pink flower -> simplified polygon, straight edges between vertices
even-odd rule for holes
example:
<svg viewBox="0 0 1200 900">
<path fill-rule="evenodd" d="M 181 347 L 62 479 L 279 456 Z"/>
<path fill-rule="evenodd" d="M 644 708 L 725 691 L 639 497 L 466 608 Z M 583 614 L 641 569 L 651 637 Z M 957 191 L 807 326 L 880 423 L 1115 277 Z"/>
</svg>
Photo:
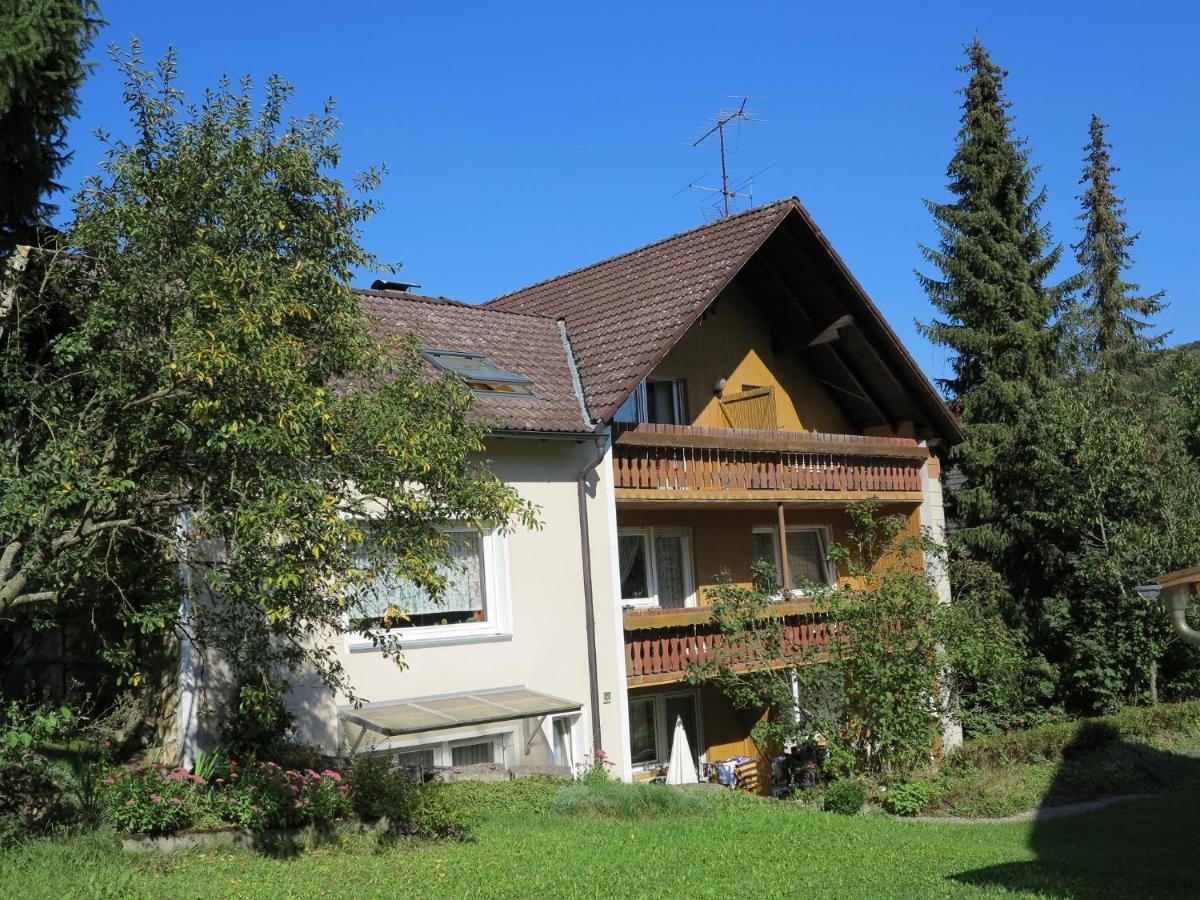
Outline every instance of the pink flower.
<svg viewBox="0 0 1200 900">
<path fill-rule="evenodd" d="M 151 802 L 156 804 L 162 801 L 161 795 L 157 793 L 150 795 Z"/>
<path fill-rule="evenodd" d="M 321 773 L 323 777 L 329 778 L 331 780 L 335 782 L 341 782 L 341 776 L 338 772 L 331 770 L 326 770 Z"/>
<path fill-rule="evenodd" d="M 256 805 L 252 804 L 250 807 L 251 810 L 255 812 L 259 812 L 260 808 Z"/>
<path fill-rule="evenodd" d="M 170 802 L 175 805 L 181 805 L 183 801 L 178 797 L 170 797 Z"/>
<path fill-rule="evenodd" d="M 337 791 L 344 793 L 348 792 L 351 788 L 351 786 L 347 784 L 342 784 L 337 787 Z"/>
</svg>

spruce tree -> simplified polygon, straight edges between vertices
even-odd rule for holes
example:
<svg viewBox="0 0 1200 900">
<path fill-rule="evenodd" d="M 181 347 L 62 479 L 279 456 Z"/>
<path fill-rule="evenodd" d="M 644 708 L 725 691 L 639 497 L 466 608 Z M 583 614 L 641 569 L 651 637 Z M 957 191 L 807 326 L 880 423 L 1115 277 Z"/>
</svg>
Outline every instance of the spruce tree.
<svg viewBox="0 0 1200 900">
<path fill-rule="evenodd" d="M 1112 177 L 1119 169 L 1111 163 L 1110 144 L 1105 141 L 1106 124 L 1093 114 L 1090 123 L 1090 139 L 1086 147 L 1085 165 L 1080 183 L 1085 189 L 1078 197 L 1084 210 L 1078 217 L 1082 224 L 1083 238 L 1073 246 L 1086 281 L 1083 296 L 1084 348 L 1092 363 L 1099 368 L 1119 372 L 1129 371 L 1141 351 L 1160 348 L 1164 336 L 1146 334 L 1152 324 L 1146 320 L 1163 310 L 1164 291 L 1142 297 L 1138 295 L 1139 285 L 1124 280 L 1123 275 L 1133 264 L 1131 248 L 1140 235 L 1128 232 L 1123 201 L 1118 197 Z"/>
<path fill-rule="evenodd" d="M 955 536 L 960 548 L 990 563 L 1009 580 L 1018 596 L 1026 594 L 1020 582 L 1037 567 L 1027 556 L 1036 552 L 1036 534 L 1025 513 L 1033 501 L 1024 478 L 1024 417 L 1034 401 L 1060 371 L 1059 335 L 1055 320 L 1074 284 L 1049 284 L 1051 272 L 1061 257 L 1062 247 L 1052 244 L 1048 228 L 1039 221 L 1047 194 L 1034 184 L 1038 169 L 1031 165 L 1024 139 L 1015 135 L 1003 84 L 1007 73 L 993 62 L 978 37 L 967 48 L 961 124 L 948 173 L 952 203 L 926 202 L 938 226 L 938 248 L 921 247 L 926 259 L 940 269 L 941 279 L 917 274 L 940 317 L 922 327 L 926 337 L 952 351 L 953 377 L 941 381 L 962 418 L 967 439 L 949 458 L 965 478 L 964 486 L 949 496 L 949 510 L 958 525 Z"/>
<path fill-rule="evenodd" d="M 94 0 L 8 0 L 0 11 L 0 260 L 16 243 L 31 241 L 34 227 L 55 211 L 45 200 L 46 195 L 59 187 L 55 181 L 69 157 L 65 144 L 66 122 L 77 110 L 77 91 L 88 70 L 83 58 L 99 27 L 98 10 Z"/>
</svg>

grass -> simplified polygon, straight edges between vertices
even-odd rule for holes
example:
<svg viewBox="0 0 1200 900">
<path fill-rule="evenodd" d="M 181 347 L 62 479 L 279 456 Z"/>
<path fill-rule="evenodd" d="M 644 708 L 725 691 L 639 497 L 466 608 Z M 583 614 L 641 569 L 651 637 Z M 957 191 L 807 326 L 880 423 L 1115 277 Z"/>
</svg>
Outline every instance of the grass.
<svg viewBox="0 0 1200 900">
<path fill-rule="evenodd" d="M 67 841 L 33 843 L 0 856 L 0 897 L 261 897 L 394 896 L 398 897 L 659 896 L 971 897 L 976 896 L 1195 896 L 1194 836 L 1200 823 L 1200 792 L 1184 792 L 1112 808 L 1080 818 L 1019 825 L 930 825 L 877 816 L 841 817 L 783 803 L 716 803 L 707 815 L 621 820 L 529 813 L 494 813 L 485 818 L 473 842 L 435 844 L 405 839 L 382 848 L 367 834 L 291 857 L 227 850 L 160 856 L 128 856 L 100 834 Z"/>
</svg>

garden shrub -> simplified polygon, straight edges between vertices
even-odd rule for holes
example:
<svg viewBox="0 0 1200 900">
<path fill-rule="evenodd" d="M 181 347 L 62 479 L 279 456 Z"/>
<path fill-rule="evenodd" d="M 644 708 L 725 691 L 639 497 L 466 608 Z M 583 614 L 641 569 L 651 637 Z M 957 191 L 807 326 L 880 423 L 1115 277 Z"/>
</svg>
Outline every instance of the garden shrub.
<svg viewBox="0 0 1200 900">
<path fill-rule="evenodd" d="M 44 832 L 61 817 L 63 810 L 63 790 L 50 763 L 37 753 L 28 751 L 17 754 L 11 753 L 0 757 L 0 846 L 14 842 L 25 836 Z"/>
<path fill-rule="evenodd" d="M 203 806 L 202 799 L 194 789 L 196 777 L 182 769 L 172 771 L 160 764 L 155 764 L 110 776 L 111 788 L 108 799 L 108 816 L 118 829 L 131 833 L 156 835 L 172 833 L 190 827 L 197 819 Z"/>
<path fill-rule="evenodd" d="M 367 822 L 386 821 L 387 832 L 421 837 L 462 839 L 467 837 L 479 819 L 479 811 L 471 801 L 481 785 L 435 783 L 417 784 L 407 772 L 392 767 L 382 760 L 359 756 L 354 762 L 349 777 L 350 785 L 349 802 L 357 816 Z"/>
<path fill-rule="evenodd" d="M 1065 752 L 1079 754 L 1120 742 L 1148 744 L 1172 735 L 1195 734 L 1200 727 L 1200 700 L 1186 703 L 1145 707 L 1130 707 L 1108 716 L 1072 721 L 1057 722 L 1023 731 L 1018 731 L 968 741 L 948 757 L 947 764 L 952 770 L 960 770 L 967 765 L 982 767 L 1037 761 L 1060 761 Z"/>
<path fill-rule="evenodd" d="M 884 793 L 884 806 L 891 813 L 901 816 L 915 816 L 924 810 L 935 796 L 936 792 L 935 786 L 927 781 L 917 780 L 891 786 Z"/>
<path fill-rule="evenodd" d="M 845 779 L 834 783 L 825 790 L 822 802 L 822 806 L 825 811 L 846 815 L 856 815 L 861 811 L 866 799 L 865 792 L 861 784 L 853 779 Z"/>
<path fill-rule="evenodd" d="M 510 814 L 525 815 L 541 815 L 551 811 L 556 797 L 560 790 L 572 782 L 566 779 L 530 778 L 498 782 L 464 781 L 451 782 L 445 785 L 446 792 L 480 815 Z"/>
<path fill-rule="evenodd" d="M 727 793 L 710 790 L 678 790 L 664 785 L 642 784 L 631 784 L 615 781 L 585 783 L 581 782 L 561 788 L 552 805 L 553 811 L 565 815 L 631 820 L 698 815 L 710 812 L 716 803 L 728 797 Z"/>
</svg>

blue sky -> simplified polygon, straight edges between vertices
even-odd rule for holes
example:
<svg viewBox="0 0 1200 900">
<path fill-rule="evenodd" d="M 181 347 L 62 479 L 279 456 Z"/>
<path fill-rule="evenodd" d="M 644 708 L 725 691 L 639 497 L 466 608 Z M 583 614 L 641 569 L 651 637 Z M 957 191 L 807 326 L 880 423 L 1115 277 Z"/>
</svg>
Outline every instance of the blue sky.
<svg viewBox="0 0 1200 900">
<path fill-rule="evenodd" d="M 386 208 L 366 229 L 365 243 L 428 293 L 477 302 L 702 223 L 712 216 L 711 199 L 684 187 L 701 176 L 711 185 L 720 174 L 715 145 L 693 150 L 688 144 L 734 95 L 751 95 L 750 109 L 763 120 L 733 132 L 730 165 L 734 179 L 753 175 L 756 203 L 797 194 L 931 376 L 946 373 L 945 352 L 920 339 L 912 322 L 930 318 L 929 306 L 912 273 L 923 266 L 917 243 L 935 238 L 922 198 L 942 199 L 957 121 L 963 45 L 978 31 L 996 61 L 1010 71 L 1008 88 L 1018 131 L 1027 137 L 1049 193 L 1047 215 L 1058 242 L 1076 241 L 1077 184 L 1090 113 L 1106 119 L 1131 223 L 1142 232 L 1134 275 L 1147 289 L 1166 289 L 1170 308 L 1161 320 L 1173 343 L 1200 339 L 1197 309 L 1200 133 L 1194 62 L 1200 12 L 1184 3 L 723 3 L 490 4 L 211 0 L 201 3 L 107 0 L 102 11 L 109 22 L 93 54 L 100 63 L 82 92 L 82 110 L 69 135 L 76 156 L 64 179 L 70 188 L 94 169 L 101 149 L 89 132 L 99 126 L 120 134 L 124 121 L 119 81 L 102 48 L 137 35 L 150 59 L 176 46 L 184 88 L 196 93 L 224 73 L 262 78 L 279 72 L 297 87 L 295 112 L 316 111 L 326 96 L 337 98 L 347 172 L 377 163 L 390 170 L 379 196 Z"/>
</svg>

